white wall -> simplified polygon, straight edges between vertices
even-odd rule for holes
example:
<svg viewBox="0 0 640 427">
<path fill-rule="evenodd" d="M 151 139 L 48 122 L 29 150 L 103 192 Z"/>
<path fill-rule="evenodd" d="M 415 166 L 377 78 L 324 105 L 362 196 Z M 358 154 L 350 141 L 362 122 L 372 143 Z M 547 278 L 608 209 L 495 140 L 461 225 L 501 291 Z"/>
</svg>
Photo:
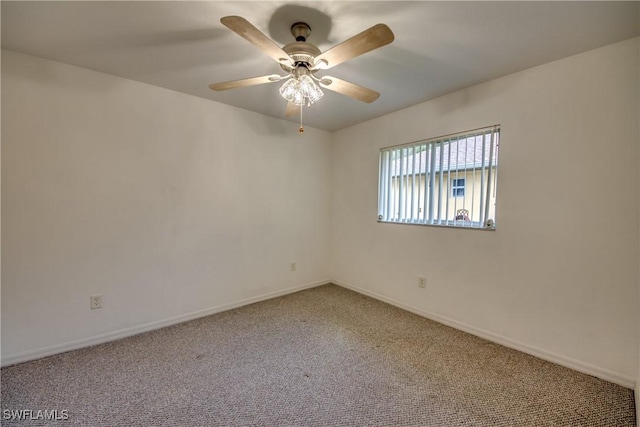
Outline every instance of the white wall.
<svg viewBox="0 0 640 427">
<path fill-rule="evenodd" d="M 2 51 L 2 363 L 26 359 L 169 323 L 328 279 L 330 192 L 330 133 L 309 128 L 300 137 L 295 124 L 140 83 L 29 56 Z M 103 293 L 103 309 L 89 310 L 89 295 Z M 297 272 L 288 271 L 291 261 L 297 262 Z"/>
<path fill-rule="evenodd" d="M 142 330 L 324 281 L 329 278 L 466 330 L 631 387 L 638 370 L 639 240 L 640 235 L 638 153 L 639 42 L 636 38 L 479 85 L 333 134 L 308 128 L 301 139 L 290 123 L 132 81 L 11 52 L 2 52 L 2 361 L 9 363 Z M 498 230 L 491 232 L 380 224 L 376 223 L 378 148 L 496 123 L 502 124 L 497 222 Z M 88 296 L 95 293 L 104 294 L 104 309 L 89 311 Z M 417 288 L 417 275 L 427 276 L 427 290 Z M 298 272 L 288 272 L 289 261 L 298 261 Z M 537 212 L 536 207 L 552 205 L 554 209 Z"/>
<path fill-rule="evenodd" d="M 492 339 L 633 388 L 638 370 L 639 198 L 639 97 L 639 39 L 633 39 L 521 72 L 461 91 L 334 133 L 332 162 L 332 277 L 340 283 Z M 494 124 L 502 124 L 498 185 L 497 232 L 376 223 L 378 148 Z M 417 275 L 427 276 L 427 290 L 417 288 Z"/>
</svg>

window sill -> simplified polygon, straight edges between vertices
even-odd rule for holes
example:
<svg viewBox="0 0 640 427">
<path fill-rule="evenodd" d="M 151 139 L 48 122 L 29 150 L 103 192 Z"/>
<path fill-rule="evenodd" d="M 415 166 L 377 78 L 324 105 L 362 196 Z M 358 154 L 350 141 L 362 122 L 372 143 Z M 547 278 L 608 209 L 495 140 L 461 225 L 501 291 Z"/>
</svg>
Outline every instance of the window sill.
<svg viewBox="0 0 640 427">
<path fill-rule="evenodd" d="M 479 222 L 465 221 L 453 221 L 453 220 L 440 223 L 435 223 L 433 224 L 429 223 L 413 222 L 391 221 L 378 220 L 377 222 L 383 224 L 413 225 L 420 226 L 438 227 L 445 228 L 449 228 L 471 230 L 493 231 L 497 230 L 495 224 L 491 227 L 482 226 Z"/>
</svg>

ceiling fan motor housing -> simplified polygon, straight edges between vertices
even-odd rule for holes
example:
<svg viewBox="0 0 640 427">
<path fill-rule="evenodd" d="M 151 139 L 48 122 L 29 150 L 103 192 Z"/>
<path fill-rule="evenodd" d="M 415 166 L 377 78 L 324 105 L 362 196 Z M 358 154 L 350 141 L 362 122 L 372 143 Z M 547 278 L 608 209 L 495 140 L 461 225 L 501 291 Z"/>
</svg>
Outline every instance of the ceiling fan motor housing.
<svg viewBox="0 0 640 427">
<path fill-rule="evenodd" d="M 308 69 L 313 67 L 315 57 L 321 54 L 321 51 L 315 46 L 307 42 L 306 41 L 311 33 L 311 29 L 309 25 L 303 22 L 297 22 L 291 25 L 291 33 L 296 40 L 296 42 L 290 43 L 281 48 L 287 53 L 294 63 L 294 67 L 290 67 L 286 65 L 281 64 L 281 66 L 286 72 L 290 72 L 300 66 L 304 66 Z"/>
<path fill-rule="evenodd" d="M 292 59 L 296 66 L 303 65 L 310 69 L 313 66 L 315 57 L 320 55 L 321 51 L 315 46 L 306 42 L 294 42 L 286 45 L 282 48 L 290 57 Z M 285 71 L 289 72 L 291 68 L 281 64 L 281 66 Z"/>
</svg>

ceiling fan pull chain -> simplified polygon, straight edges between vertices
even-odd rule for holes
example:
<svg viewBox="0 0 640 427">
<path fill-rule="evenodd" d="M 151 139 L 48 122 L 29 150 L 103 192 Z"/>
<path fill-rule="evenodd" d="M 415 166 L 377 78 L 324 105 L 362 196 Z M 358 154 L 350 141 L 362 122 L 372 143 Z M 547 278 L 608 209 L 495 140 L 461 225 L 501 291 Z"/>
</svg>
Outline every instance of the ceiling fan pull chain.
<svg viewBox="0 0 640 427">
<path fill-rule="evenodd" d="M 300 124 L 299 133 L 303 133 L 304 131 L 303 125 L 302 122 L 302 113 L 304 104 L 301 104 L 300 107 Z"/>
</svg>

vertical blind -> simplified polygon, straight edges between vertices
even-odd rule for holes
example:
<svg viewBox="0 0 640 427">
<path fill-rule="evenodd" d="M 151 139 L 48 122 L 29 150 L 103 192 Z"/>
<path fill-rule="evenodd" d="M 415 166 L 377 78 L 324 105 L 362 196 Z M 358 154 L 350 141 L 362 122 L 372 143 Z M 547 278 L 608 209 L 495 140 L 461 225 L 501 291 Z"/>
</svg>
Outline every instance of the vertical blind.
<svg viewBox="0 0 640 427">
<path fill-rule="evenodd" d="M 495 229 L 496 190 L 500 125 L 494 125 L 479 129 L 381 149 L 379 165 L 378 220 L 384 222 Z"/>
</svg>

